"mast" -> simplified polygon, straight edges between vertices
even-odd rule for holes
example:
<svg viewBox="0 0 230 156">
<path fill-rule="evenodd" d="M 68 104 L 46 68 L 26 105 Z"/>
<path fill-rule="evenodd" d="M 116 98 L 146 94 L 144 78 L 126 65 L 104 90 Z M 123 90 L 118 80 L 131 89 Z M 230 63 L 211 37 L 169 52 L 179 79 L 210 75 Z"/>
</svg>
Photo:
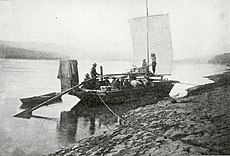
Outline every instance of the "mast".
<svg viewBox="0 0 230 156">
<path fill-rule="evenodd" d="M 145 58 L 146 60 L 146 65 L 147 63 L 147 58 L 149 58 L 148 65 L 149 66 L 151 66 L 152 61 L 151 60 L 151 53 L 153 52 L 157 54 L 158 59 L 158 63 L 157 68 L 159 72 L 157 72 L 158 74 L 167 73 L 171 73 L 172 63 L 172 43 L 171 34 L 169 26 L 169 16 L 168 14 L 164 14 L 150 15 L 150 12 L 146 15 L 147 12 L 144 12 L 145 16 L 141 17 L 133 18 L 129 20 L 130 27 L 131 31 L 132 41 L 133 45 L 134 59 L 135 64 L 138 65 L 140 60 Z M 145 68 L 145 73 L 148 74 L 147 69 L 150 75 L 151 68 L 152 67 L 148 68 Z M 144 2 L 144 6 L 146 1 L 147 0 L 141 0 Z M 146 31 L 146 27 L 148 27 L 148 32 Z M 147 9 L 142 11 L 147 11 L 148 8 Z M 150 2 L 150 0 L 147 1 Z"/>
<path fill-rule="evenodd" d="M 149 72 L 149 24 L 148 15 L 149 17 L 148 8 L 148 0 L 146 0 L 146 32 L 147 38 L 146 36 L 147 46 L 147 75 Z"/>
</svg>

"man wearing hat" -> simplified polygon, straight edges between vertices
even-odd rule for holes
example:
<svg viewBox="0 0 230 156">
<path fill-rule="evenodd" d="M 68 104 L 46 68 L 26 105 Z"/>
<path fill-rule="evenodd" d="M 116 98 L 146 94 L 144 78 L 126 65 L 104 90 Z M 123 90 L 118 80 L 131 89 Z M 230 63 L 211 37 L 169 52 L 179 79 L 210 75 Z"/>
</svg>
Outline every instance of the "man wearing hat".
<svg viewBox="0 0 230 156">
<path fill-rule="evenodd" d="M 97 75 L 100 75 L 96 72 L 96 68 L 97 64 L 95 63 L 91 65 L 93 66 L 92 67 L 90 73 L 92 79 L 93 79 L 91 84 L 93 89 L 97 88 L 96 87 L 96 79 Z"/>
<path fill-rule="evenodd" d="M 110 84 L 109 77 L 104 77 L 104 84 L 105 86 L 109 86 Z"/>
<path fill-rule="evenodd" d="M 93 64 L 91 65 L 93 65 L 90 72 L 91 76 L 91 78 L 95 78 L 98 74 L 99 75 L 96 71 L 96 68 L 97 64 L 95 63 Z"/>
<path fill-rule="evenodd" d="M 90 76 L 87 72 L 85 75 L 84 81 L 87 81 L 89 82 L 84 83 L 83 88 L 89 89 L 93 88 L 91 86 L 91 82 L 89 81 L 88 80 L 90 79 Z"/>
</svg>

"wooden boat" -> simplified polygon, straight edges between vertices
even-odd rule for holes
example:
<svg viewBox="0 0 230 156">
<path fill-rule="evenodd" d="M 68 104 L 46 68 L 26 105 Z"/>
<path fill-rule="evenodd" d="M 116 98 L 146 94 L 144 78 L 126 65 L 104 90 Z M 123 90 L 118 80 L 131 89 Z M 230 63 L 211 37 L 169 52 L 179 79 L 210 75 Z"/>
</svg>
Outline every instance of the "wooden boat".
<svg viewBox="0 0 230 156">
<path fill-rule="evenodd" d="M 22 109 L 27 109 L 32 108 L 52 98 L 56 96 L 57 95 L 59 94 L 57 92 L 54 92 L 46 94 L 43 95 L 30 97 L 28 98 L 23 98 L 19 100 L 23 103 L 22 104 L 20 107 Z M 62 101 L 61 97 L 59 97 L 57 98 L 52 101 L 48 103 L 47 104 L 47 105 L 55 103 L 60 102 Z"/>
<path fill-rule="evenodd" d="M 102 78 L 101 80 L 97 80 L 99 85 L 97 88 L 85 89 L 84 86 L 80 89 L 77 89 L 69 93 L 80 98 L 82 102 L 87 103 L 92 105 L 96 105 L 105 103 L 114 105 L 115 104 L 119 104 L 139 102 L 147 104 L 152 103 L 157 99 L 161 99 L 168 96 L 175 83 L 179 82 L 177 81 L 169 80 L 164 78 L 166 74 L 169 76 L 172 68 L 172 45 L 171 34 L 169 26 L 169 14 L 163 14 L 148 16 L 148 1 L 146 0 L 146 16 L 130 19 L 129 22 L 130 25 L 133 44 L 134 59 L 133 60 L 133 66 L 136 66 L 131 71 L 127 73 L 117 74 L 108 74 L 104 76 L 111 78 L 115 77 L 120 80 L 125 79 L 130 83 L 134 80 L 140 81 L 144 81 L 149 80 L 148 84 L 144 84 L 137 87 L 123 87 L 123 83 L 118 89 L 110 89 L 105 89 L 106 87 L 102 85 L 103 77 L 103 72 L 101 72 Z M 151 73 L 149 68 L 151 65 L 149 61 L 150 56 L 157 56 L 152 58 L 152 67 L 153 73 Z M 142 60 L 145 61 L 145 57 L 147 61 L 145 66 L 138 67 Z M 156 57 L 157 59 L 157 74 L 155 74 L 155 70 L 154 65 L 156 65 Z M 135 79 L 129 78 L 133 76 L 135 77 Z"/>
<path fill-rule="evenodd" d="M 105 103 L 109 105 L 126 104 L 139 103 L 145 105 L 154 103 L 166 97 L 169 97 L 169 94 L 174 85 L 178 81 L 168 80 L 153 80 L 150 82 L 152 83 L 147 86 L 143 85 L 138 87 L 122 88 L 113 90 L 97 89 L 87 89 L 83 88 L 75 90 L 69 94 L 74 95 L 81 99 L 82 102 L 91 106 L 95 106 L 100 105 Z M 109 87 L 107 86 L 100 86 L 103 87 Z"/>
<path fill-rule="evenodd" d="M 123 78 L 128 79 L 129 83 L 133 81 L 128 77 L 135 76 L 137 80 L 141 81 L 145 81 L 147 76 L 148 81 L 150 81 L 148 85 L 146 84 L 138 87 L 124 88 L 120 87 L 119 89 L 113 90 L 114 89 L 108 90 L 103 89 L 104 86 L 99 85 L 98 89 L 84 89 L 84 87 L 70 93 L 80 98 L 83 102 L 95 105 L 104 103 L 109 104 L 118 104 L 138 102 L 151 103 L 156 99 L 168 97 L 170 92 L 174 85 L 178 81 L 169 80 L 164 78 L 166 74 L 157 73 L 159 74 L 151 73 L 148 67 L 152 65 L 149 62 L 150 53 L 157 56 L 157 72 L 161 71 L 163 73 L 167 70 L 161 70 L 165 68 L 171 71 L 172 63 L 172 46 L 171 35 L 169 27 L 169 19 L 168 14 L 162 14 L 158 15 L 148 16 L 148 9 L 147 12 L 147 16 L 145 17 L 134 18 L 129 20 L 130 25 L 131 29 L 131 33 L 133 42 L 134 54 L 135 57 L 133 62 L 136 67 L 129 72 L 121 74 L 110 74 L 104 75 L 110 78 L 115 77 L 121 80 Z M 147 66 L 138 68 L 138 64 L 145 58 L 147 53 Z M 103 80 L 98 80 L 99 84 Z M 155 70 L 152 71 L 155 72 Z"/>
</svg>

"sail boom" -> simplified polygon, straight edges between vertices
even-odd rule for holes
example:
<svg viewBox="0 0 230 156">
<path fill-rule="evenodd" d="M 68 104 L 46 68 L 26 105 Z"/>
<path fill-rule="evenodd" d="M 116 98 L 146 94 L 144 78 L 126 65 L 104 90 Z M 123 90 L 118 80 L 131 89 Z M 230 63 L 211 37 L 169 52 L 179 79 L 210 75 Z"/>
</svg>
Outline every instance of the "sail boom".
<svg viewBox="0 0 230 156">
<path fill-rule="evenodd" d="M 159 16 L 160 17 L 165 16 L 169 16 L 169 13 L 164 13 L 166 14 L 161 14 L 149 15 L 147 16 L 151 18 L 152 17 L 158 17 Z M 146 19 L 146 16 L 142 16 L 140 17 L 136 17 L 128 19 L 129 21 L 137 19 Z"/>
</svg>

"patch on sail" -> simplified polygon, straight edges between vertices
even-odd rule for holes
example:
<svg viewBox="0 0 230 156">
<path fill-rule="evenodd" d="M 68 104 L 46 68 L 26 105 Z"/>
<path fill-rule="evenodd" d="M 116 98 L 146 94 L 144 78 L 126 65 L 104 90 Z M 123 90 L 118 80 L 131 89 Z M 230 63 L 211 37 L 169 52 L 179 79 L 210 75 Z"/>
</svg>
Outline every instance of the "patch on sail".
<svg viewBox="0 0 230 156">
<path fill-rule="evenodd" d="M 169 24 L 169 14 L 162 14 L 158 15 L 148 16 L 148 18 L 144 17 L 130 19 L 129 22 L 131 30 L 132 40 L 133 44 L 133 48 L 134 60 L 133 58 L 134 65 L 139 66 L 142 64 L 142 60 L 147 58 L 147 35 L 148 37 L 149 49 L 149 54 L 150 72 L 151 70 L 151 60 L 150 55 L 151 53 L 155 53 L 157 62 L 156 71 L 157 74 L 170 74 L 172 69 L 172 45 L 171 34 Z M 148 35 L 147 34 L 147 28 L 148 30 Z"/>
</svg>

